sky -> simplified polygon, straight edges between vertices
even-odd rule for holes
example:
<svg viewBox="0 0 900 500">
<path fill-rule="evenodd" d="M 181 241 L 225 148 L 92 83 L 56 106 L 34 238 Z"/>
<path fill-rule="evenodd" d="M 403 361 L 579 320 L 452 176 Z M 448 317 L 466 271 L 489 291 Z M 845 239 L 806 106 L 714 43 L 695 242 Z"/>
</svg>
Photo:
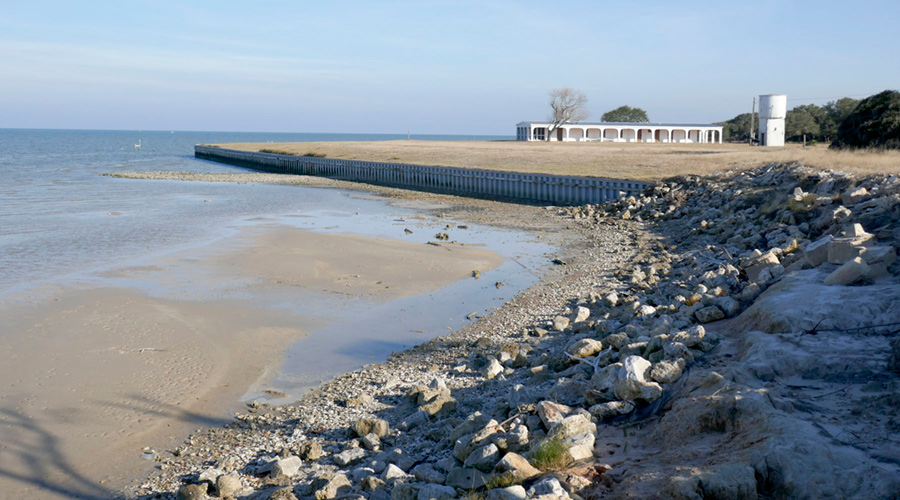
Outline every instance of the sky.
<svg viewBox="0 0 900 500">
<path fill-rule="evenodd" d="M 623 105 L 643 108 L 653 122 L 716 122 L 750 111 L 753 96 L 771 93 L 788 94 L 788 105 L 821 104 L 846 96 L 858 98 L 900 86 L 900 1 L 881 1 L 639 1 L 337 1 L 76 1 L 35 1 L 5 2 L 0 12 L 0 128 L 22 128 L 514 135 L 516 122 L 548 118 L 550 89 L 566 86 L 580 90 L 588 96 L 589 120 L 598 121 L 604 112 Z"/>
</svg>

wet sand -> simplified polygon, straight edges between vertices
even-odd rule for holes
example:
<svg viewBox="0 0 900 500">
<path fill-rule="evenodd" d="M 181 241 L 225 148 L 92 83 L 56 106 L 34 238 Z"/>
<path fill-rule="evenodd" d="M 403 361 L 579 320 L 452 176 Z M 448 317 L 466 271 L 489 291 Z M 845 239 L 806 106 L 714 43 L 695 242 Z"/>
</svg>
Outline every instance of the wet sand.
<svg viewBox="0 0 900 500">
<path fill-rule="evenodd" d="M 210 264 L 239 277 L 243 276 L 265 286 L 300 287 L 308 290 L 385 301 L 407 296 L 421 295 L 448 283 L 470 277 L 473 270 L 489 270 L 499 265 L 502 259 L 492 252 L 481 248 L 465 247 L 450 244 L 424 245 L 389 239 L 376 239 L 348 234 L 328 234 L 303 231 L 299 233 L 271 232 L 263 228 L 247 236 L 253 241 L 240 251 L 226 253 L 214 258 Z"/>
<path fill-rule="evenodd" d="M 0 307 L 0 429 L 0 498 L 109 498 L 132 478 L 146 476 L 155 464 L 152 454 L 174 449 L 196 428 L 227 423 L 243 394 L 264 374 L 278 368 L 286 345 L 325 323 L 318 317 L 303 316 L 284 308 L 263 307 L 265 297 L 329 296 L 384 301 L 427 293 L 469 276 L 474 269 L 490 270 L 503 260 L 486 249 L 428 245 L 350 235 L 314 233 L 286 226 L 254 226 L 227 242 L 157 258 L 145 265 L 105 270 L 101 277 L 118 284 L 135 280 L 152 285 L 141 287 L 48 286 L 38 295 L 5 298 Z"/>
</svg>

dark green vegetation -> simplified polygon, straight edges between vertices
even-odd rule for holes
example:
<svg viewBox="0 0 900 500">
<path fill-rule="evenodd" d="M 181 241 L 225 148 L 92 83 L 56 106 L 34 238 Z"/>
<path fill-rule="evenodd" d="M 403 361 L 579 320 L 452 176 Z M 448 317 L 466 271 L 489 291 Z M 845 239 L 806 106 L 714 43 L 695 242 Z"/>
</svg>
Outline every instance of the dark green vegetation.
<svg viewBox="0 0 900 500">
<path fill-rule="evenodd" d="M 900 92 L 886 90 L 880 93 L 864 99 L 839 125 L 835 139 L 830 146 L 835 149 L 859 149 L 863 148 L 882 149 L 900 149 Z"/>
<path fill-rule="evenodd" d="M 802 142 L 805 136 L 807 141 L 812 143 L 820 141 L 830 141 L 836 136 L 838 127 L 856 107 L 859 101 L 854 99 L 845 97 L 828 103 L 822 106 L 811 104 L 797 106 L 787 112 L 785 122 L 785 139 L 789 141 Z M 723 140 L 730 142 L 748 142 L 751 127 L 750 120 L 750 113 L 743 113 L 727 121 L 716 123 L 723 126 Z M 753 114 L 753 131 L 755 135 L 758 124 L 758 113 Z"/>
<path fill-rule="evenodd" d="M 851 114 L 860 101 L 846 97 L 828 103 L 821 107 L 813 104 L 797 106 L 787 112 L 785 125 L 786 131 L 786 140 L 802 141 L 805 134 L 808 140 L 825 141 L 833 139 L 836 135 L 838 126 Z"/>
<path fill-rule="evenodd" d="M 314 152 L 311 151 L 306 153 L 299 156 L 309 157 L 313 157 L 322 158 L 326 157 L 326 154 L 322 153 Z M 284 154 L 284 151 L 277 149 L 267 148 L 263 148 L 258 151 L 264 153 L 280 154 Z"/>
<path fill-rule="evenodd" d="M 537 468 L 544 471 L 562 469 L 572 461 L 568 455 L 566 446 L 559 439 L 551 438 L 540 442 L 536 448 L 531 452 L 531 460 L 533 465 Z"/>
<path fill-rule="evenodd" d="M 722 122 L 718 122 L 715 124 L 723 126 L 723 141 L 728 142 L 747 142 L 749 139 L 751 113 L 744 113 L 738 115 L 730 120 Z M 758 113 L 753 113 L 754 132 L 758 121 Z"/>
<path fill-rule="evenodd" d="M 618 122 L 641 123 L 647 123 L 650 121 L 645 110 L 638 108 L 633 108 L 624 104 L 623 106 L 607 112 L 602 115 L 601 120 L 603 122 Z"/>
</svg>

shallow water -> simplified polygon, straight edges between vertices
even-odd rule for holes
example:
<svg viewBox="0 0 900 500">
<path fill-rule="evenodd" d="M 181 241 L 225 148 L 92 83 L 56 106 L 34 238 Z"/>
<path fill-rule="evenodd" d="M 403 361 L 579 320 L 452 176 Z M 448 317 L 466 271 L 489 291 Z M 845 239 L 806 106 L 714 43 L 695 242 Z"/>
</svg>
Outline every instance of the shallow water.
<svg viewBox="0 0 900 500">
<path fill-rule="evenodd" d="M 230 277 L 205 276 L 188 262 L 177 264 L 161 276 L 150 264 L 153 260 L 190 249 L 215 252 L 217 247 L 248 228 L 266 225 L 288 226 L 323 232 L 339 232 L 400 239 L 425 244 L 451 220 L 430 218 L 424 204 L 394 204 L 359 192 L 298 186 L 138 180 L 103 177 L 98 174 L 119 171 L 241 172 L 245 169 L 193 159 L 195 143 L 393 139 L 402 137 L 305 134 L 256 134 L 0 130 L 0 249 L 0 307 L 14 307 L 17 302 L 41 300 L 43 292 L 64 286 L 136 288 L 151 295 L 192 300 L 235 298 L 257 302 L 258 307 L 288 309 L 294 314 L 321 319 L 325 325 L 289 348 L 283 363 L 274 363 L 276 374 L 255 387 L 246 397 L 264 399 L 261 390 L 268 387 L 295 397 L 324 380 L 367 363 L 382 361 L 390 354 L 464 326 L 470 313 L 483 314 L 533 283 L 550 247 L 521 233 L 470 225 L 468 229 L 447 229 L 452 240 L 493 250 L 506 259 L 497 269 L 483 273 L 480 280 L 466 279 L 426 295 L 379 303 L 359 298 L 338 299 L 305 291 L 273 297 L 255 296 Z M 140 138 L 141 150 L 133 149 Z"/>
<path fill-rule="evenodd" d="M 388 215 L 364 215 L 360 212 L 342 213 L 331 210 L 305 212 L 310 218 L 300 219 L 300 227 L 327 232 L 344 232 L 381 237 L 385 236 L 421 243 L 433 240 L 436 232 L 446 232 L 453 242 L 490 249 L 505 258 L 503 263 L 495 269 L 481 273 L 479 279 L 467 278 L 428 294 L 398 299 L 382 305 L 359 299 L 335 301 L 326 297 L 324 302 L 306 302 L 305 307 L 315 308 L 321 315 L 330 315 L 330 324 L 314 331 L 306 338 L 295 343 L 288 349 L 284 363 L 275 377 L 267 381 L 266 387 L 287 394 L 282 398 L 268 397 L 261 393 L 262 385 L 250 391 L 244 398 L 276 402 L 288 402 L 328 379 L 366 364 L 383 361 L 389 355 L 461 328 L 471 320 L 466 317 L 472 313 L 485 315 L 537 281 L 540 269 L 548 261 L 546 255 L 553 248 L 527 234 L 470 224 L 464 230 L 454 226 L 455 221 L 445 219 L 399 220 L 396 213 Z M 406 226 L 415 229 L 411 235 L 403 233 Z M 287 305 L 294 308 L 297 302 Z"/>
<path fill-rule="evenodd" d="M 99 176 L 99 174 L 120 171 L 145 171 L 236 172 L 244 169 L 193 159 L 193 147 L 196 143 L 293 141 L 378 140 L 406 138 L 397 135 L 227 133 L 0 129 L 0 297 L 7 293 L 122 260 L 210 241 L 223 236 L 234 222 L 256 216 L 274 214 L 281 215 L 322 206 L 321 194 L 288 186 L 258 185 L 251 187 L 227 183 L 143 182 Z M 452 139 L 452 136 L 431 136 L 427 139 Z M 133 147 L 140 140 L 140 151 Z"/>
</svg>

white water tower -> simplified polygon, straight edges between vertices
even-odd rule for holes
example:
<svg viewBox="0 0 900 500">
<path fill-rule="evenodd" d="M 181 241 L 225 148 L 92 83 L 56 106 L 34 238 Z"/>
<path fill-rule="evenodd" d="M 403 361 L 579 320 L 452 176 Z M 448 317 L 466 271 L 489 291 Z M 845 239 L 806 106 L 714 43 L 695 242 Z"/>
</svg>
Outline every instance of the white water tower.
<svg viewBox="0 0 900 500">
<path fill-rule="evenodd" d="M 786 95 L 773 94 L 759 96 L 759 118 L 758 137 L 760 146 L 784 146 L 785 130 L 786 104 Z"/>
</svg>

